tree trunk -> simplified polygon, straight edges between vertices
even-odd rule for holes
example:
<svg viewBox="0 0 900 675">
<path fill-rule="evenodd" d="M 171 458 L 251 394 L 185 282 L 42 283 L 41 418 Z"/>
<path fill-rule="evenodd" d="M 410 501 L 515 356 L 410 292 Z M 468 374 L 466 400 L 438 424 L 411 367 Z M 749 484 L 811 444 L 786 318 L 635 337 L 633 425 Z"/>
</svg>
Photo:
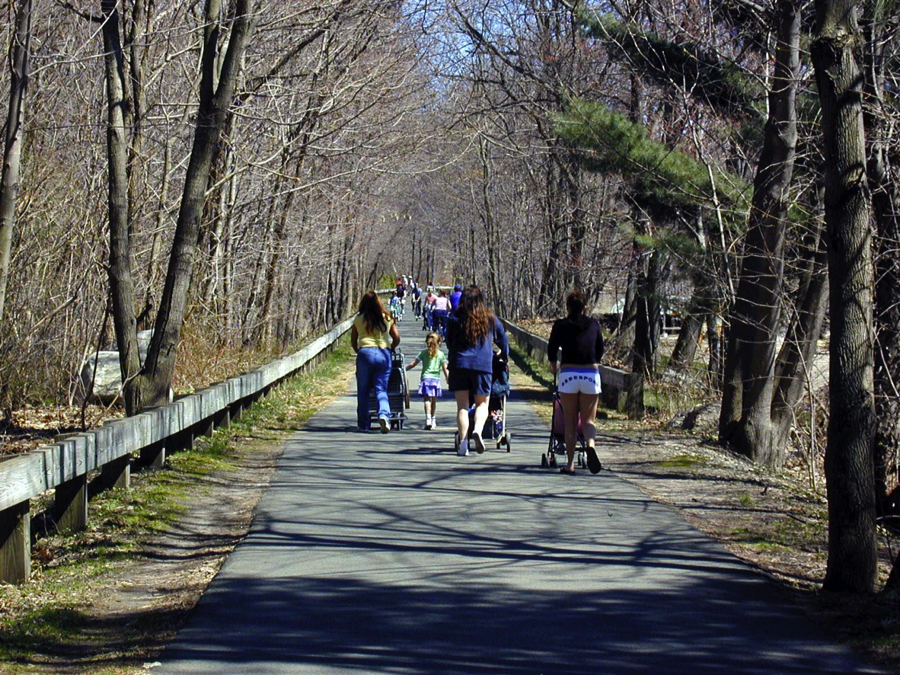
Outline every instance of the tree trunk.
<svg viewBox="0 0 900 675">
<path fill-rule="evenodd" d="M 818 218 L 818 231 L 805 249 L 807 260 L 796 298 L 794 313 L 777 361 L 775 371 L 776 384 L 772 406 L 773 437 L 775 446 L 782 449 L 786 446 L 794 419 L 794 412 L 803 394 L 807 381 L 807 375 L 816 355 L 818 339 L 822 332 L 827 306 L 827 240 L 824 230 L 824 218 Z"/>
<path fill-rule="evenodd" d="M 547 158 L 545 193 L 543 197 L 546 211 L 547 234 L 549 239 L 549 250 L 546 264 L 543 271 L 538 296 L 538 311 L 548 307 L 555 307 L 556 297 L 556 285 L 558 281 L 560 252 L 562 245 L 560 232 L 561 228 L 559 210 L 559 196 L 557 192 L 558 182 L 555 177 L 554 162 L 553 157 Z"/>
<path fill-rule="evenodd" d="M 691 300 L 690 304 L 681 326 L 678 337 L 669 362 L 670 368 L 681 373 L 688 370 L 693 366 L 703 325 L 704 314 L 701 300 L 695 295 Z"/>
<path fill-rule="evenodd" d="M 114 326 L 116 335 L 126 411 L 128 415 L 137 414 L 142 406 L 137 377 L 141 367 L 138 347 L 131 259 L 127 164 L 128 158 L 128 147 L 125 124 L 125 77 L 123 53 L 120 39 L 119 16 L 116 0 L 101 0 L 101 8 L 104 18 L 103 31 L 108 108 L 107 129 L 108 181 L 108 201 L 110 248 L 109 276 Z"/>
<path fill-rule="evenodd" d="M 130 128 L 131 137 L 128 149 L 128 203 L 129 213 L 128 217 L 129 227 L 134 227 L 137 220 L 138 198 L 143 182 L 145 173 L 142 169 L 144 130 L 144 119 L 146 115 L 146 106 L 144 92 L 144 76 L 143 71 L 145 48 L 145 31 L 147 19 L 147 7 L 144 0 L 132 0 L 131 18 L 126 31 L 126 41 L 129 54 L 129 77 L 124 80 L 125 96 L 130 103 L 126 110 L 126 123 Z"/>
<path fill-rule="evenodd" d="M 874 433 L 872 286 L 873 278 L 870 233 L 870 197 L 867 183 L 865 136 L 861 103 L 862 73 L 853 54 L 858 45 L 857 4 L 854 0 L 816 0 L 816 22 L 811 49 L 821 107 L 826 168 L 825 179 L 825 208 L 829 245 L 829 273 L 831 337 L 828 440 L 825 459 L 829 520 L 829 551 L 824 589 L 868 594 L 874 590 L 877 570 L 872 442 Z"/>
<path fill-rule="evenodd" d="M 900 448 L 900 267 L 897 260 L 897 248 L 900 243 L 900 197 L 888 150 L 895 140 L 884 106 L 884 45 L 882 9 L 880 3 L 868 3 L 863 29 L 865 40 L 865 94 L 864 125 L 869 139 L 867 170 L 876 235 L 875 262 L 875 359 L 874 380 L 876 423 L 873 452 L 876 507 L 881 516 L 887 497 L 898 484 L 897 465 Z"/>
<path fill-rule="evenodd" d="M 698 217 L 695 233 L 698 245 L 703 254 L 694 272 L 694 290 L 690 299 L 669 364 L 671 368 L 678 372 L 690 370 L 694 364 L 706 316 L 713 304 L 715 273 L 708 248 L 708 239 L 701 211 Z"/>
<path fill-rule="evenodd" d="M 633 241 L 631 263 L 628 268 L 625 294 L 621 316 L 615 340 L 618 347 L 617 351 L 620 357 L 627 360 L 634 344 L 635 326 L 637 315 L 637 284 L 642 262 L 637 243 Z"/>
<path fill-rule="evenodd" d="M 0 180 L 0 325 L 3 321 L 6 295 L 10 270 L 12 236 L 15 223 L 23 138 L 23 124 L 25 100 L 28 82 L 32 16 L 32 0 L 19 0 L 16 7 L 15 28 L 10 58 L 10 89 L 8 115 L 5 129 L 3 165 Z"/>
<path fill-rule="evenodd" d="M 714 388 L 721 388 L 723 380 L 723 357 L 722 340 L 720 334 L 720 330 L 722 326 L 722 320 L 720 314 L 716 311 L 710 311 L 705 320 L 707 338 L 709 353 L 708 374 L 710 386 Z"/>
<path fill-rule="evenodd" d="M 272 251 L 266 270 L 266 282 L 260 321 L 260 333 L 263 343 L 267 342 L 270 336 L 269 326 L 273 299 L 277 284 L 279 267 L 284 250 L 287 244 L 287 226 L 290 213 L 297 191 L 291 188 L 286 195 L 280 209 L 280 214 L 274 229 L 274 239 Z M 304 115 L 291 131 L 282 150 L 281 165 L 281 175 L 286 174 L 288 165 L 292 157 L 294 158 L 292 176 L 295 180 L 300 178 L 315 128 L 318 122 L 318 115 L 324 97 L 320 95 L 310 95 Z M 284 179 L 278 178 L 276 182 L 275 195 L 279 192 Z M 319 75 L 318 71 L 313 74 L 311 86 L 315 87 Z M 299 140 L 299 147 L 295 150 L 291 147 Z M 299 238 L 294 245 L 301 244 Z M 324 66 L 320 62 L 319 69 Z"/>
<path fill-rule="evenodd" d="M 582 200 L 579 169 L 574 156 L 568 158 L 561 170 L 565 179 L 566 189 L 570 212 L 570 227 L 567 276 L 570 280 L 564 291 L 572 288 L 580 290 L 584 290 L 584 245 L 586 234 L 586 230 L 584 222 L 585 214 L 581 204 Z"/>
<path fill-rule="evenodd" d="M 194 255 L 210 172 L 220 147 L 220 137 L 234 93 L 245 47 L 252 29 L 252 0 L 237 0 L 234 21 L 220 73 L 217 66 L 216 49 L 221 29 L 221 0 L 207 0 L 206 11 L 207 28 L 203 52 L 199 107 L 193 145 L 188 167 L 164 289 L 145 368 L 144 404 L 152 406 L 164 403 L 171 385 L 186 307 Z"/>
<path fill-rule="evenodd" d="M 482 169 L 481 182 L 481 196 L 482 206 L 480 214 L 486 237 L 487 266 L 491 300 L 494 306 L 501 316 L 506 316 L 506 311 L 504 299 L 500 289 L 498 272 L 496 230 L 490 194 L 493 181 L 486 139 L 482 136 L 479 140 L 479 157 Z"/>
<path fill-rule="evenodd" d="M 640 372 L 651 378 L 655 376 L 658 363 L 659 343 L 661 332 L 662 288 L 668 269 L 667 255 L 664 249 L 656 247 L 651 254 L 646 274 L 639 277 L 638 284 L 637 314 L 635 326 L 634 354 L 632 368 L 634 372 Z"/>
<path fill-rule="evenodd" d="M 719 441 L 758 462 L 769 465 L 781 465 L 784 451 L 774 443 L 771 411 L 774 389 L 776 339 L 783 288 L 784 238 L 793 172 L 797 134 L 796 95 L 799 78 L 800 0 L 778 0 L 776 18 L 778 43 L 769 100 L 769 117 L 766 124 L 763 147 L 756 176 L 736 301 L 732 310 L 726 361 L 726 371 L 719 427 Z"/>
</svg>

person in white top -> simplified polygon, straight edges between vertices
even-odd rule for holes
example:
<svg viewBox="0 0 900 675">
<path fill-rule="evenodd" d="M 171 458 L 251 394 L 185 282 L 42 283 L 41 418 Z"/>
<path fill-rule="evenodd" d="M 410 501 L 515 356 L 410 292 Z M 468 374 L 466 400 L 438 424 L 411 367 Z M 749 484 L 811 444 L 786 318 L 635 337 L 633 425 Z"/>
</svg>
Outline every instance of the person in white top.
<svg viewBox="0 0 900 675">
<path fill-rule="evenodd" d="M 449 316 L 450 306 L 450 300 L 446 296 L 443 290 L 439 290 L 438 295 L 433 304 L 432 314 L 435 327 L 443 339 L 446 337 L 447 320 Z"/>
</svg>

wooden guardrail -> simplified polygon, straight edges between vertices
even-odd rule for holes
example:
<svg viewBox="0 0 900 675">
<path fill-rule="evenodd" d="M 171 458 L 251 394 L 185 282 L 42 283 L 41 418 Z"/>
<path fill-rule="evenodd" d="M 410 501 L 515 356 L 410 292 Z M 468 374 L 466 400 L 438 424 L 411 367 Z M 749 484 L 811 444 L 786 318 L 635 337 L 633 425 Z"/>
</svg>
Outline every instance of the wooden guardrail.
<svg viewBox="0 0 900 675">
<path fill-rule="evenodd" d="M 167 452 L 191 447 L 196 437 L 210 434 L 217 427 L 228 426 L 247 408 L 284 380 L 320 362 L 352 327 L 353 318 L 344 321 L 297 352 L 271 362 L 257 369 L 209 387 L 164 406 L 127 418 L 106 423 L 102 427 L 66 438 L 22 455 L 0 462 L 0 582 L 20 583 L 30 578 L 31 554 L 30 501 L 50 489 L 55 489 L 52 516 L 60 532 L 75 532 L 87 525 L 88 473 L 99 470 L 103 487 L 128 487 L 132 456 L 138 456 L 141 465 L 162 466 Z"/>
<path fill-rule="evenodd" d="M 626 413 L 633 419 L 638 419 L 644 415 L 643 394 L 644 377 L 640 374 L 606 366 L 601 366 L 600 371 L 602 387 L 601 400 L 606 407 Z M 543 364 L 548 363 L 548 341 L 505 319 L 501 319 L 508 333 L 531 358 Z"/>
</svg>

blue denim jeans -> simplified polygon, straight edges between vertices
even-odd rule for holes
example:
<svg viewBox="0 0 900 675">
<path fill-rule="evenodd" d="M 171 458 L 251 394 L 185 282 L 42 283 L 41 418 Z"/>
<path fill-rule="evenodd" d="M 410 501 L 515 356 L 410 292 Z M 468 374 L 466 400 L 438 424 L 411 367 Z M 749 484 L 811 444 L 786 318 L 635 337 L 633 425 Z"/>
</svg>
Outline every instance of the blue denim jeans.
<svg viewBox="0 0 900 675">
<path fill-rule="evenodd" d="M 445 310 L 433 310 L 433 318 L 435 329 L 438 331 L 442 338 L 446 338 L 447 322 L 450 313 Z"/>
<path fill-rule="evenodd" d="M 389 380 L 391 364 L 391 353 L 389 349 L 367 347 L 359 350 L 356 363 L 358 428 L 368 430 L 370 426 L 368 403 L 370 393 L 373 389 L 378 403 L 378 416 L 390 418 L 390 409 L 387 391 Z"/>
</svg>

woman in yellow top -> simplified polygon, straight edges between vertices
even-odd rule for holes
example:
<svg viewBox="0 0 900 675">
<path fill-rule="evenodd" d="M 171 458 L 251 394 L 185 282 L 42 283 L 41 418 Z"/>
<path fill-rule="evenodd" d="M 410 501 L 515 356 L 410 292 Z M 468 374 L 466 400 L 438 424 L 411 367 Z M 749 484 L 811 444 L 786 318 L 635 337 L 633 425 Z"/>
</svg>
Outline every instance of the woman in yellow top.
<svg viewBox="0 0 900 675">
<path fill-rule="evenodd" d="M 387 392 L 391 366 L 391 350 L 400 345 L 400 337 L 396 326 L 391 318 L 385 311 L 375 291 L 368 291 L 361 299 L 357 316 L 351 329 L 351 345 L 357 356 L 357 405 L 358 427 L 360 431 L 369 431 L 370 425 L 368 410 L 368 402 L 370 393 L 373 389 L 378 403 L 378 416 L 382 434 L 390 431 L 390 410 Z"/>
</svg>

